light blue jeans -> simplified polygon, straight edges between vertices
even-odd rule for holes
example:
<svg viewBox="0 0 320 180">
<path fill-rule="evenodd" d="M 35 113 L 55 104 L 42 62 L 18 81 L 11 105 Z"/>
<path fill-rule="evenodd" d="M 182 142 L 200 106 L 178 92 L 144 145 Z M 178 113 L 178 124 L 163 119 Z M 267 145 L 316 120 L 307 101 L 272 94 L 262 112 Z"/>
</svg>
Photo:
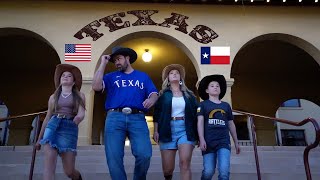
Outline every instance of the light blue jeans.
<svg viewBox="0 0 320 180">
<path fill-rule="evenodd" d="M 110 175 L 113 180 L 126 180 L 127 178 L 123 163 L 125 139 L 128 137 L 130 141 L 132 154 L 135 156 L 134 180 L 146 180 L 147 171 L 148 171 L 152 154 L 152 148 L 149 136 L 149 131 L 145 117 L 143 113 L 133 114 L 125 114 L 121 112 L 117 112 L 109 111 L 106 118 L 105 129 L 105 151 Z"/>
<path fill-rule="evenodd" d="M 204 155 L 203 158 L 203 163 L 204 169 L 202 172 L 201 180 L 211 180 L 215 172 L 215 170 L 217 162 L 218 162 L 218 168 L 219 174 L 218 179 L 221 180 L 229 180 L 230 168 L 230 150 L 225 148 L 221 148 L 214 153 L 209 153 Z"/>
<path fill-rule="evenodd" d="M 186 133 L 185 125 L 185 121 L 183 120 L 172 120 L 170 123 L 171 126 L 172 140 L 171 142 L 159 142 L 160 148 L 160 150 L 174 149 L 178 149 L 178 146 L 182 144 L 190 144 L 194 146 L 195 146 L 196 141 L 188 141 Z"/>
</svg>

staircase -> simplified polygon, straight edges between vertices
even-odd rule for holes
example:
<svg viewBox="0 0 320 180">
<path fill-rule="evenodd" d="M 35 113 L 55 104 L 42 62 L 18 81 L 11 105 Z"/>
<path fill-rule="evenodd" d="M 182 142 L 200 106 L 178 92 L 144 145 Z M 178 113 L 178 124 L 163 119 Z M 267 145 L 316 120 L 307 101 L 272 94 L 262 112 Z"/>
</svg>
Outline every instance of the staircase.
<svg viewBox="0 0 320 180">
<path fill-rule="evenodd" d="M 303 162 L 303 153 L 304 147 L 297 147 L 259 146 L 258 150 L 262 180 L 304 180 L 306 177 Z M 0 180 L 24 180 L 28 179 L 32 152 L 32 146 L 0 146 Z M 108 172 L 104 152 L 104 146 L 79 146 L 76 162 L 76 167 L 82 174 L 84 180 L 107 180 L 111 179 Z M 235 155 L 233 149 L 231 159 L 231 169 L 230 180 L 246 180 L 257 179 L 255 162 L 253 148 L 252 146 L 242 146 L 240 155 Z M 150 167 L 148 173 L 147 179 L 156 180 L 163 180 L 160 152 L 158 146 L 153 146 L 153 154 Z M 313 180 L 320 180 L 320 146 L 310 152 L 309 161 Z M 202 168 L 202 156 L 198 147 L 194 151 L 192 159 L 192 175 L 194 180 L 200 180 Z M 128 179 L 132 179 L 134 164 L 134 158 L 131 154 L 130 147 L 126 147 L 124 160 Z M 42 179 L 44 160 L 43 151 L 37 153 L 33 179 L 38 180 Z M 58 158 L 56 173 L 56 180 L 67 180 L 68 178 L 64 175 L 60 158 Z M 179 180 L 179 164 L 177 155 L 174 176 L 174 180 Z M 213 179 L 217 179 L 217 174 L 215 174 Z"/>
</svg>

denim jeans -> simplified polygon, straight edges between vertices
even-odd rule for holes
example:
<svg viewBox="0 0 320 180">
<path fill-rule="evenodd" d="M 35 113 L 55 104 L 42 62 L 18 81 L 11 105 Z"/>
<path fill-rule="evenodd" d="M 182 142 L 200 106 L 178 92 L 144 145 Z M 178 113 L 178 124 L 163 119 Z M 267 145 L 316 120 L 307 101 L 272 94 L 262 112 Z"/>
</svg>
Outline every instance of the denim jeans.
<svg viewBox="0 0 320 180">
<path fill-rule="evenodd" d="M 195 146 L 196 141 L 188 141 L 186 133 L 185 122 L 184 120 L 172 120 L 170 123 L 171 126 L 172 140 L 171 142 L 159 142 L 160 148 L 160 150 L 174 149 L 178 149 L 178 146 L 182 144 L 190 144 L 194 146 Z"/>
<path fill-rule="evenodd" d="M 229 180 L 230 160 L 230 150 L 225 148 L 221 148 L 214 153 L 210 153 L 203 155 L 203 163 L 204 169 L 202 172 L 201 180 L 211 180 L 215 172 L 215 170 L 217 162 L 218 160 L 218 168 L 219 174 L 218 179 L 221 180 Z"/>
<path fill-rule="evenodd" d="M 126 180 L 127 178 L 123 163 L 125 139 L 128 137 L 130 141 L 132 154 L 135 156 L 134 180 L 146 180 L 147 171 L 148 171 L 152 154 L 152 148 L 149 136 L 149 132 L 147 124 L 145 117 L 143 113 L 133 114 L 125 114 L 121 112 L 117 112 L 109 111 L 106 118 L 105 129 L 105 151 L 110 175 L 113 180 Z"/>
<path fill-rule="evenodd" d="M 45 144 L 49 143 L 49 145 L 53 148 L 57 149 L 59 155 L 62 153 L 70 151 L 76 153 L 78 136 L 78 126 L 73 122 L 73 118 L 59 118 L 55 115 L 53 115 L 49 121 L 45 129 L 45 131 L 42 139 L 40 140 L 40 144 L 44 145 Z"/>
</svg>

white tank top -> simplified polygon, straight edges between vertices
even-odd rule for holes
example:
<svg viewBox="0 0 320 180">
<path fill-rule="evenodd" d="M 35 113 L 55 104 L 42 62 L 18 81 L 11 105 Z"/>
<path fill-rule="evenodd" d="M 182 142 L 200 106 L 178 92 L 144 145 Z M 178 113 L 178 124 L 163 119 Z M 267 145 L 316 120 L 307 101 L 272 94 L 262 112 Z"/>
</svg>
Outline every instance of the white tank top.
<svg viewBox="0 0 320 180">
<path fill-rule="evenodd" d="M 185 115 L 185 102 L 183 97 L 173 97 L 172 100 L 172 108 L 171 117 L 184 117 Z"/>
</svg>

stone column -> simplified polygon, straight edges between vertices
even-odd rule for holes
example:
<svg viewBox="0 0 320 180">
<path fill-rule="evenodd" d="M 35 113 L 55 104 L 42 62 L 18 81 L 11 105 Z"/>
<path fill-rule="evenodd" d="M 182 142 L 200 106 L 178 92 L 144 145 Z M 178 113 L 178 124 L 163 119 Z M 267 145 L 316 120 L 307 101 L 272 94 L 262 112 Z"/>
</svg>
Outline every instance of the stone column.
<svg viewBox="0 0 320 180">
<path fill-rule="evenodd" d="M 231 88 L 234 83 L 234 79 L 233 78 L 227 79 L 226 77 L 227 84 L 227 88 L 226 93 L 223 99 L 221 100 L 227 102 L 230 104 L 231 108 L 232 107 L 232 103 L 231 92 Z M 231 146 L 234 146 L 234 144 L 231 134 L 230 135 Z"/>
<path fill-rule="evenodd" d="M 92 118 L 93 112 L 92 114 L 93 109 L 93 105 L 94 93 L 92 89 L 92 80 L 86 79 L 84 79 L 83 82 L 81 90 L 85 95 L 86 99 L 86 111 L 84 120 L 80 123 L 79 127 L 78 144 L 79 145 L 91 145 L 92 123 Z"/>
<path fill-rule="evenodd" d="M 229 103 L 231 106 L 232 108 L 232 103 L 231 92 L 231 88 L 234 83 L 234 79 L 232 78 L 228 79 L 226 79 L 227 83 L 227 88 L 226 93 L 223 99 L 222 100 Z"/>
</svg>

